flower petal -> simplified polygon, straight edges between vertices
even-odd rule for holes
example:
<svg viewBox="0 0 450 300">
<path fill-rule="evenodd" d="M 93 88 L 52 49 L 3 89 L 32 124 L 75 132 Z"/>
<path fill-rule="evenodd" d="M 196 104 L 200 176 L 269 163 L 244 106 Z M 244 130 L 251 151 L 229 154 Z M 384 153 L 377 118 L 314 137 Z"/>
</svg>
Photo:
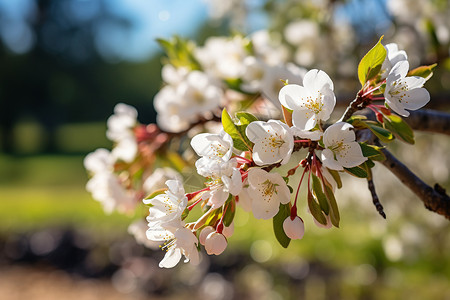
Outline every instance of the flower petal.
<svg viewBox="0 0 450 300">
<path fill-rule="evenodd" d="M 304 85 L 309 91 L 314 92 L 328 90 L 334 90 L 334 86 L 332 81 L 328 75 L 323 71 L 322 70 L 312 69 L 306 73 L 304 78 L 303 81 Z"/>
<path fill-rule="evenodd" d="M 170 248 L 166 253 L 166 254 L 159 264 L 159 267 L 164 268 L 172 268 L 177 265 L 181 258 L 182 254 L 181 255 L 181 250 L 178 248 Z"/>
<path fill-rule="evenodd" d="M 367 158 L 363 156 L 362 151 L 360 146 L 357 142 L 347 143 L 345 151 L 339 151 L 336 155 L 337 161 L 344 167 L 349 168 L 358 166 L 367 160 Z"/>
<path fill-rule="evenodd" d="M 330 169 L 337 170 L 343 170 L 343 168 L 334 158 L 334 153 L 329 149 L 324 149 L 321 154 L 321 159 L 324 166 Z"/>
<path fill-rule="evenodd" d="M 282 105 L 287 108 L 293 110 L 300 109 L 301 105 L 300 99 L 304 97 L 307 93 L 307 90 L 302 86 L 294 84 L 288 84 L 281 88 L 280 92 L 279 93 L 279 100 Z"/>
<path fill-rule="evenodd" d="M 309 130 L 314 128 L 316 124 L 316 115 L 310 110 L 306 108 L 302 108 L 298 110 L 294 110 L 292 116 L 292 121 L 294 126 L 301 130 Z"/>
<path fill-rule="evenodd" d="M 428 91 L 424 88 L 415 88 L 415 89 L 405 92 L 405 95 L 403 99 L 402 103 L 406 109 L 412 110 L 416 110 L 421 108 L 427 104 L 430 100 L 430 95 Z"/>
</svg>

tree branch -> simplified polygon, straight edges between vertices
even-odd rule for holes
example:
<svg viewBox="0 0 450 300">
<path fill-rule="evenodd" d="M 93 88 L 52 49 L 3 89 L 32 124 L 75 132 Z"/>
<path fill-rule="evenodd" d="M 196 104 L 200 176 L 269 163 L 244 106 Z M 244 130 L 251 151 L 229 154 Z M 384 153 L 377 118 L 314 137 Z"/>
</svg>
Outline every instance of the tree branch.
<svg viewBox="0 0 450 300">
<path fill-rule="evenodd" d="M 371 193 L 372 197 L 373 203 L 379 214 L 385 219 L 386 219 L 386 215 L 384 211 L 383 207 L 379 200 L 379 198 L 376 192 L 374 184 L 373 179 L 367 179 L 368 183 L 368 188 Z"/>
<path fill-rule="evenodd" d="M 450 114 L 443 112 L 434 110 L 424 109 L 423 110 L 413 111 L 411 112 L 409 117 L 404 119 L 414 130 L 425 131 L 439 133 L 443 134 L 450 135 Z"/>
<path fill-rule="evenodd" d="M 406 186 L 418 196 L 424 204 L 426 208 L 443 216 L 450 220 L 450 198 L 446 193 L 445 189 L 437 184 L 433 188 L 429 186 L 418 177 L 403 164 L 398 160 L 387 150 L 383 149 L 382 151 L 386 157 L 386 160 L 380 162 L 387 168 Z"/>
</svg>

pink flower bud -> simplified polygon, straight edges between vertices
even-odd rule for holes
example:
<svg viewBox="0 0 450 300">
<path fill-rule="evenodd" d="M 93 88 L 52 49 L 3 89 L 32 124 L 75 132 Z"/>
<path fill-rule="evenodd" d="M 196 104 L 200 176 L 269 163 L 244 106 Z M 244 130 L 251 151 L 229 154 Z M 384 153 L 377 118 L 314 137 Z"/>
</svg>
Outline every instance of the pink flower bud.
<svg viewBox="0 0 450 300">
<path fill-rule="evenodd" d="M 227 245 L 227 241 L 225 236 L 224 235 L 217 232 L 213 232 L 208 235 L 205 242 L 205 248 L 208 255 L 219 255 L 226 249 Z"/>
<path fill-rule="evenodd" d="M 205 245 L 206 238 L 207 238 L 209 234 L 215 231 L 215 229 L 211 226 L 206 226 L 205 229 L 204 227 L 200 233 L 199 238 L 200 244 Z"/>
<path fill-rule="evenodd" d="M 293 221 L 290 216 L 285 219 L 283 223 L 283 227 L 284 231 L 289 238 L 294 239 L 302 239 L 305 230 L 303 221 L 297 216 L 296 215 Z"/>
<path fill-rule="evenodd" d="M 229 238 L 234 232 L 234 223 L 235 222 L 231 223 L 229 227 L 224 226 L 223 229 L 222 234 L 227 238 Z"/>
</svg>

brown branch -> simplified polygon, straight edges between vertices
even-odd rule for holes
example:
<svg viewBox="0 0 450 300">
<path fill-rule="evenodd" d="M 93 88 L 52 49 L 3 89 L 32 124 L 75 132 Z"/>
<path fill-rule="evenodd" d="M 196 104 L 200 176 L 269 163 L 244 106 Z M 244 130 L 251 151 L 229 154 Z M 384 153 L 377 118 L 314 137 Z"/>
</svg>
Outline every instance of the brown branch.
<svg viewBox="0 0 450 300">
<path fill-rule="evenodd" d="M 411 112 L 409 117 L 403 119 L 411 126 L 411 128 L 415 130 L 432 132 L 450 135 L 450 114 L 443 112 L 434 110 L 424 109 L 423 110 L 413 111 Z"/>
<path fill-rule="evenodd" d="M 387 168 L 406 186 L 417 195 L 424 204 L 426 208 L 443 216 L 450 220 L 450 198 L 446 193 L 445 189 L 437 184 L 433 188 L 429 186 L 418 177 L 396 158 L 387 150 L 383 149 L 382 151 L 386 157 L 386 160 L 380 162 Z"/>
<path fill-rule="evenodd" d="M 371 193 L 374 206 L 375 206 L 379 214 L 385 219 L 386 219 L 386 215 L 383 208 L 382 204 L 380 202 L 374 186 L 373 179 L 367 179 L 368 183 L 368 188 Z"/>
</svg>

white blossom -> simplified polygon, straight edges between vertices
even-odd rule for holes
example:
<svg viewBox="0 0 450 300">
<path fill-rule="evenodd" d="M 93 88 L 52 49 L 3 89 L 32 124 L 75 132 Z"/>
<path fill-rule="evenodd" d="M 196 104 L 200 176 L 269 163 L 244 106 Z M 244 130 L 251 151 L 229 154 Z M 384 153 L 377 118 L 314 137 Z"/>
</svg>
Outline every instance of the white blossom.
<svg viewBox="0 0 450 300">
<path fill-rule="evenodd" d="M 121 103 L 120 103 L 115 106 L 113 115 L 108 118 L 107 123 L 107 130 L 106 134 L 108 138 L 116 143 L 112 151 L 112 155 L 116 158 L 128 162 L 133 161 L 137 153 L 137 142 L 134 134 L 133 129 L 137 123 L 137 112 L 134 107 Z"/>
<path fill-rule="evenodd" d="M 219 107 L 223 97 L 223 92 L 221 88 L 213 78 L 202 72 L 198 71 L 191 71 L 184 80 L 176 85 L 168 85 L 162 88 L 154 98 L 154 105 L 157 112 L 157 124 L 164 130 L 172 132 L 179 132 L 188 128 L 190 124 L 198 121 L 199 117 L 210 114 L 211 111 Z"/>
<path fill-rule="evenodd" d="M 284 86 L 283 80 L 293 84 L 302 84 L 304 77 L 306 73 L 306 70 L 295 65 L 291 63 L 285 65 L 267 66 L 265 70 L 264 75 L 261 82 L 261 91 L 265 98 L 269 100 L 277 109 L 280 109 L 280 103 L 278 95 L 280 91 Z"/>
<path fill-rule="evenodd" d="M 284 220 L 283 225 L 283 229 L 287 236 L 291 239 L 302 239 L 305 231 L 304 224 L 300 217 L 297 216 L 292 220 L 290 216 Z"/>
<path fill-rule="evenodd" d="M 264 170 L 257 168 L 253 168 L 248 171 L 249 194 L 252 199 L 252 211 L 255 218 L 260 219 L 269 219 L 274 217 L 278 212 L 280 203 L 285 204 L 290 202 L 290 191 L 281 175 L 277 173 L 269 173 Z"/>
<path fill-rule="evenodd" d="M 408 58 L 406 53 L 404 50 L 400 50 L 398 49 L 398 45 L 395 43 L 391 43 L 384 46 L 386 50 L 386 56 L 385 60 L 382 65 L 381 69 L 382 75 L 381 74 L 382 79 L 386 78 L 393 66 L 395 66 L 398 62 L 403 61 L 407 61 Z"/>
<path fill-rule="evenodd" d="M 229 194 L 237 195 L 241 192 L 242 188 L 242 177 L 240 172 L 238 168 L 233 168 L 231 175 L 224 174 L 220 177 L 213 179 L 212 185 L 210 181 L 210 189 L 202 195 L 203 200 L 209 199 L 208 204 L 214 209 L 221 207 L 229 197 Z"/>
<path fill-rule="evenodd" d="M 225 226 L 223 228 L 222 234 L 227 238 L 231 237 L 233 235 L 234 231 L 234 222 L 232 222 L 229 227 Z"/>
<path fill-rule="evenodd" d="M 194 150 L 199 156 L 204 157 L 211 159 L 219 158 L 226 162 L 231 158 L 233 147 L 233 141 L 230 135 L 224 131 L 222 131 L 218 134 L 202 133 L 197 135 L 193 137 L 191 141 L 191 145 Z"/>
<path fill-rule="evenodd" d="M 159 247 L 159 243 L 154 241 L 149 240 L 146 235 L 146 231 L 148 230 L 148 226 L 147 222 L 143 219 L 139 219 L 128 226 L 128 233 L 132 235 L 135 239 L 138 244 L 143 245 L 148 248 L 154 250 L 158 249 Z"/>
<path fill-rule="evenodd" d="M 227 241 L 226 237 L 222 234 L 217 232 L 211 232 L 207 237 L 205 241 L 205 248 L 207 252 L 208 255 L 219 255 L 226 249 L 227 245 Z"/>
<path fill-rule="evenodd" d="M 144 204 L 148 204 L 152 205 L 149 209 L 149 215 L 146 217 L 150 227 L 160 226 L 164 227 L 172 223 L 181 221 L 181 216 L 187 205 L 187 198 L 181 181 L 175 180 L 168 180 L 166 183 L 168 190 L 164 194 L 160 194 L 150 199 L 143 199 Z"/>
<path fill-rule="evenodd" d="M 294 140 L 292 133 L 287 125 L 278 120 L 269 120 L 268 122 L 260 121 L 255 121 L 249 124 L 246 129 L 246 134 L 250 141 L 254 143 L 252 158 L 257 165 L 261 165 L 272 164 L 277 162 L 281 162 L 281 164 L 286 164 L 289 160 L 293 150 Z"/>
<path fill-rule="evenodd" d="M 339 122 L 332 125 L 325 130 L 323 137 L 323 142 L 325 146 L 321 156 L 323 165 L 329 169 L 338 170 L 343 170 L 344 167 L 349 168 L 357 166 L 361 164 L 367 160 L 367 158 L 363 156 L 360 145 L 355 140 L 355 134 L 353 130 L 353 126 L 344 122 Z"/>
<path fill-rule="evenodd" d="M 410 114 L 406 109 L 411 110 L 416 110 L 421 108 L 427 104 L 430 100 L 430 96 L 427 90 L 422 87 L 426 80 L 427 79 L 417 76 L 410 76 L 406 77 L 409 67 L 408 61 L 400 61 L 392 68 L 386 79 L 386 87 L 384 93 L 386 104 L 397 113 L 406 117 Z"/>
<path fill-rule="evenodd" d="M 110 213 L 116 209 L 121 212 L 130 212 L 134 207 L 136 198 L 135 191 L 127 190 L 123 187 L 119 178 L 114 172 L 114 163 L 117 159 L 107 149 L 100 148 L 95 151 L 87 155 L 84 161 L 84 165 L 87 170 L 91 172 L 92 176 L 86 184 L 86 189 L 91 193 L 93 198 L 101 203 L 105 212 Z"/>
<path fill-rule="evenodd" d="M 185 258 L 184 263 L 191 261 L 190 262 L 195 265 L 199 263 L 199 255 L 197 249 L 198 240 L 191 230 L 184 227 L 178 227 L 173 233 L 167 229 L 162 236 L 165 236 L 160 241 L 167 241 L 162 248 L 167 251 L 164 257 L 159 264 L 159 267 L 164 268 L 171 268 L 177 265 L 184 254 Z"/>
<path fill-rule="evenodd" d="M 333 91 L 334 87 L 333 83 L 329 77 L 325 72 L 315 69 L 307 72 L 303 80 L 304 86 L 289 84 L 283 87 L 279 94 L 279 99 L 282 105 L 289 109 L 293 110 L 292 121 L 294 126 L 302 130 L 311 130 L 320 121 L 327 121 L 335 107 L 336 99 Z"/>
</svg>

